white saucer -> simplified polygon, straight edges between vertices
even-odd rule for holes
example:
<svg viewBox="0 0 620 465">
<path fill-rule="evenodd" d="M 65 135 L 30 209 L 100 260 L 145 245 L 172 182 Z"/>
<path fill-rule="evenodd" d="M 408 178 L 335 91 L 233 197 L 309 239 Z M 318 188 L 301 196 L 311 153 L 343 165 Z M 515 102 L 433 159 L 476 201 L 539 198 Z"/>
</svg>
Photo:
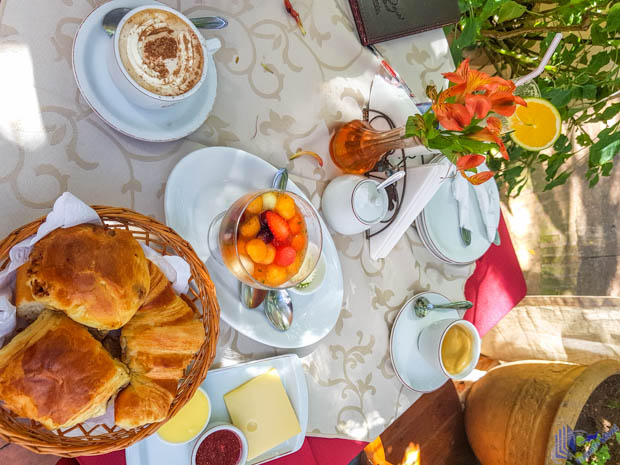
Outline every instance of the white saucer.
<svg viewBox="0 0 620 465">
<path fill-rule="evenodd" d="M 440 371 L 436 370 L 427 363 L 420 353 L 417 345 L 418 337 L 422 329 L 438 320 L 460 318 L 457 310 L 439 310 L 429 312 L 425 318 L 418 318 L 413 309 L 413 305 L 417 298 L 424 296 L 433 304 L 441 304 L 451 302 L 443 295 L 431 292 L 423 292 L 414 296 L 404 304 L 394 321 L 390 337 L 390 356 L 396 373 L 401 382 L 410 389 L 425 393 L 431 392 L 442 386 L 449 378 Z"/>
<path fill-rule="evenodd" d="M 166 223 L 191 244 L 199 257 L 205 262 L 216 288 L 222 319 L 238 331 L 250 338 L 273 347 L 286 348 L 297 348 L 314 344 L 327 335 L 336 323 L 342 306 L 343 296 L 343 276 L 337 250 L 325 224 L 321 218 L 323 237 L 323 251 L 326 274 L 319 288 L 309 296 L 291 293 L 294 309 L 294 318 L 291 326 L 285 333 L 274 329 L 264 315 L 262 305 L 254 310 L 245 309 L 239 299 L 239 282 L 226 268 L 211 257 L 207 241 L 207 233 L 212 220 L 220 213 L 228 209 L 233 202 L 248 192 L 268 188 L 276 172 L 276 168 L 260 158 L 244 151 L 227 147 L 208 147 L 189 154 L 176 165 L 167 181 L 165 195 L 165 209 Z M 305 198 L 305 194 L 290 180 L 287 189 Z"/>
<path fill-rule="evenodd" d="M 77 32 L 74 40 L 72 58 L 74 75 L 82 96 L 98 116 L 114 129 L 132 138 L 153 142 L 161 142 L 177 140 L 186 136 L 197 130 L 204 123 L 212 108 L 215 100 L 217 84 L 217 75 L 215 63 L 210 53 L 208 57 L 208 68 L 206 81 L 193 96 L 168 108 L 156 110 L 149 110 L 138 107 L 129 102 L 111 80 L 107 67 L 106 59 L 111 38 L 106 34 L 101 25 L 102 19 L 107 12 L 115 8 L 127 7 L 131 8 L 160 3 L 152 0 L 115 0 L 106 3 L 95 9 L 84 19 Z"/>
<path fill-rule="evenodd" d="M 460 234 L 458 204 L 452 192 L 452 182 L 444 182 L 422 211 L 416 220 L 416 224 L 420 224 L 425 236 L 423 239 L 428 248 L 434 248 L 436 256 L 447 263 L 460 264 L 471 264 L 485 254 L 492 244 L 487 237 L 486 229 L 478 203 L 473 185 L 468 185 L 471 220 L 471 242 L 469 246 L 464 245 Z M 492 197 L 499 199 L 499 192 L 496 183 L 492 180 L 476 187 L 478 189 L 486 189 Z M 440 163 L 448 166 L 450 162 L 445 156 L 439 155 L 433 159 L 431 163 Z M 486 170 L 487 166 L 483 163 L 479 169 Z M 499 200 L 496 204 L 499 210 Z M 497 217 L 499 223 L 499 213 Z"/>
</svg>

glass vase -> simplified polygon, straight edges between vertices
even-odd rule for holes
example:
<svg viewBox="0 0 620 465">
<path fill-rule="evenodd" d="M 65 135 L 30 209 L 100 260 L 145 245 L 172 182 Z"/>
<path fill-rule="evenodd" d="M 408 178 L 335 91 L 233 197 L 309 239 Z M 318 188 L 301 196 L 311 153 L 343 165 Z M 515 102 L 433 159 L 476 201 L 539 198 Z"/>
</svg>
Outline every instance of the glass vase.
<svg viewBox="0 0 620 465">
<path fill-rule="evenodd" d="M 333 136 L 330 143 L 330 154 L 335 165 L 345 173 L 362 174 L 373 170 L 376 164 L 390 151 L 421 145 L 420 139 L 413 137 L 405 138 L 405 127 L 402 127 L 384 131 L 374 129 L 367 122 L 360 120 L 354 120 L 341 127 Z"/>
</svg>

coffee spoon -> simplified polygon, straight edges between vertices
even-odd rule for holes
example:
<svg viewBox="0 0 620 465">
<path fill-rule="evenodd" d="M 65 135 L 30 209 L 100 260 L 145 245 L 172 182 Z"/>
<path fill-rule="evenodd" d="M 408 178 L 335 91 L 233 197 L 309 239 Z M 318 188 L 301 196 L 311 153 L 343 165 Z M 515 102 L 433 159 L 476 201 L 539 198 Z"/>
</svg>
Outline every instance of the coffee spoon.
<svg viewBox="0 0 620 465">
<path fill-rule="evenodd" d="M 103 18 L 102 23 L 103 28 L 110 37 L 113 36 L 120 21 L 132 8 L 117 8 L 109 11 Z M 189 18 L 192 23 L 198 28 L 203 29 L 220 29 L 224 28 L 228 25 L 228 21 L 225 18 L 217 16 L 207 17 Z"/>
<path fill-rule="evenodd" d="M 416 316 L 420 318 L 424 318 L 429 312 L 433 310 L 444 309 L 460 309 L 465 310 L 470 309 L 473 305 L 473 303 L 469 301 L 461 301 L 453 302 L 442 304 L 434 304 L 430 302 L 427 298 L 422 296 L 417 299 L 414 304 L 414 309 Z"/>
</svg>

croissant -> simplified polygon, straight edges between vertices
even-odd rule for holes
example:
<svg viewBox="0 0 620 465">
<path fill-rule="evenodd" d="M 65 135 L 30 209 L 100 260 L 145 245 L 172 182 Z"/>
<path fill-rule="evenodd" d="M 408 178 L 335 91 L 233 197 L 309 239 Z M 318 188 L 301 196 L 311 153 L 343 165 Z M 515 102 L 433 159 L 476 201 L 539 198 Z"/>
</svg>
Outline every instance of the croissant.
<svg viewBox="0 0 620 465">
<path fill-rule="evenodd" d="M 183 299 L 176 295 L 167 279 L 155 264 L 149 261 L 150 288 L 143 305 L 129 322 L 122 328 L 120 340 L 123 355 L 122 359 L 128 366 L 132 374 L 130 383 L 118 396 L 115 405 L 115 423 L 124 428 L 131 428 L 150 423 L 161 421 L 166 418 L 179 381 L 185 374 L 185 370 L 196 352 L 200 349 L 206 338 L 204 326 L 192 309 Z"/>
<path fill-rule="evenodd" d="M 36 420 L 49 429 L 69 427 L 105 412 L 108 402 L 130 379 L 127 368 L 108 354 L 99 341 L 93 338 L 86 328 L 60 313 L 46 310 L 36 320 L 0 350 L 0 400 L 11 410 L 20 416 Z"/>
<path fill-rule="evenodd" d="M 28 262 L 20 267 L 17 273 L 15 302 L 19 316 L 32 321 L 46 308 L 61 311 L 78 323 L 101 330 L 111 330 L 120 328 L 131 319 L 144 302 L 149 286 L 148 262 L 139 244 L 129 231 L 110 229 L 91 224 L 83 224 L 74 227 L 55 230 L 34 245 Z"/>
</svg>

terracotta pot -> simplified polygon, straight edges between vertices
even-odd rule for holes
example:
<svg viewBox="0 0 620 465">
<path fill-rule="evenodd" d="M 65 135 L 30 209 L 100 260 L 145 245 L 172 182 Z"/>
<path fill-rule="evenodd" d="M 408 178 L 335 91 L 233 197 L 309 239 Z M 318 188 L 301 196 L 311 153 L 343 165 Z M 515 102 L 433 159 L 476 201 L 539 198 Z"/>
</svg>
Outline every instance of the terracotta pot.
<svg viewBox="0 0 620 465">
<path fill-rule="evenodd" d="M 565 425 L 573 429 L 583 407 L 593 390 L 608 377 L 620 373 L 620 361 L 604 360 L 588 366 L 557 362 L 530 361 L 507 364 L 495 368 L 474 384 L 466 400 L 465 419 L 466 432 L 472 448 L 482 465 L 564 465 L 565 460 L 558 459 L 554 452 L 556 445 L 556 435 Z"/>
</svg>

